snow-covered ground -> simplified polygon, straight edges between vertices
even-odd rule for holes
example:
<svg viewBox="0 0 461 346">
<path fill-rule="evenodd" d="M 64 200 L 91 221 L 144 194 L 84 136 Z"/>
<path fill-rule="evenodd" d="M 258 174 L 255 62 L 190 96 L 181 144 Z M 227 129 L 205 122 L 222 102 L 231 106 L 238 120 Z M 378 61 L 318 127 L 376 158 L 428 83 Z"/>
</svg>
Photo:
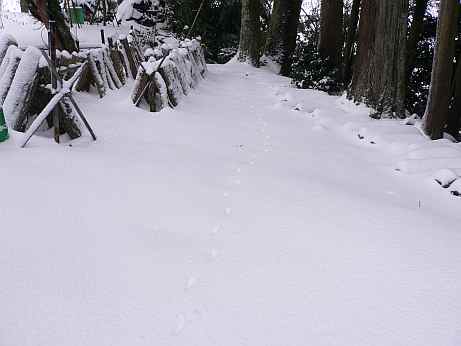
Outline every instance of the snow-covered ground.
<svg viewBox="0 0 461 346">
<path fill-rule="evenodd" d="M 18 12 L 5 12 L 1 14 L 1 27 L 0 31 L 4 31 L 12 35 L 17 40 L 20 47 L 26 49 L 28 46 L 47 47 L 47 31 L 43 24 L 39 22 L 30 15 Z M 105 26 L 101 25 L 91 25 L 85 24 L 79 26 L 75 25 L 71 28 L 71 32 L 75 39 L 78 39 L 81 48 L 92 48 L 101 46 L 101 30 L 105 30 L 105 37 L 126 35 L 130 28 L 130 23 L 124 23 L 118 27 L 112 23 Z"/>
<path fill-rule="evenodd" d="M 432 148 L 443 147 L 437 157 L 444 157 L 448 149 L 452 161 L 441 163 L 439 168 L 460 168 L 455 154 L 461 150 L 460 144 L 427 141 L 416 128 L 391 121 L 370 121 L 366 109 L 353 106 L 343 99 L 312 91 L 289 89 L 287 79 L 240 64 L 211 66 L 208 78 L 175 109 L 153 114 L 129 105 L 130 87 L 115 91 L 100 101 L 95 95 L 77 95 L 99 139 L 94 143 L 87 137 L 66 145 L 56 145 L 48 138 L 34 137 L 26 149 L 16 148 L 20 134 L 13 134 L 13 139 L 0 145 L 2 192 L 0 246 L 0 346 L 72 346 L 181 345 L 366 346 L 461 346 L 461 200 L 433 181 L 431 169 L 424 168 Z"/>
</svg>

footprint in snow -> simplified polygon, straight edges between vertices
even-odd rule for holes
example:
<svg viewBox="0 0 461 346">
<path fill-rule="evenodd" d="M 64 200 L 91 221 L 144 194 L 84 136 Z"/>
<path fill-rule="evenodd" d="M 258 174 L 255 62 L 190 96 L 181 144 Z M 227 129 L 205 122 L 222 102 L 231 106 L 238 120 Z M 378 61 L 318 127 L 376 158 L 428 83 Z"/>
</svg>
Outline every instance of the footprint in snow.
<svg viewBox="0 0 461 346">
<path fill-rule="evenodd" d="M 183 314 L 179 314 L 176 321 L 176 325 L 174 329 L 174 335 L 178 335 L 184 330 L 185 324 L 185 317 Z"/>
<path fill-rule="evenodd" d="M 197 282 L 197 278 L 193 276 L 189 278 L 186 283 L 185 290 L 185 291 L 189 291 L 191 289 L 195 286 Z"/>
<path fill-rule="evenodd" d="M 221 229 L 221 227 L 222 226 L 218 225 L 214 227 L 211 233 L 214 235 L 216 235 Z"/>
<path fill-rule="evenodd" d="M 214 248 L 210 250 L 209 255 L 211 260 L 216 260 L 217 257 L 219 253 L 218 252 L 215 248 Z"/>
</svg>

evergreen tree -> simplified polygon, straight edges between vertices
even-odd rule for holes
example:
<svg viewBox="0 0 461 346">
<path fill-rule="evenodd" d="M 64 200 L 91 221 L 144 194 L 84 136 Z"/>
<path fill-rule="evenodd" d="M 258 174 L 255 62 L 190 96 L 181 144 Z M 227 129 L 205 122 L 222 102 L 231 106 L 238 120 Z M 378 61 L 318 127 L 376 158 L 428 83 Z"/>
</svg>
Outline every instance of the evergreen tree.
<svg viewBox="0 0 461 346">
<path fill-rule="evenodd" d="M 432 72 L 431 83 L 427 106 L 424 117 L 424 124 L 423 128 L 426 134 L 433 139 L 439 139 L 443 137 L 443 132 L 447 123 L 448 118 L 450 101 L 452 93 L 452 85 L 451 81 L 452 77 L 455 42 L 455 38 L 457 30 L 457 23 L 459 7 L 457 0 L 441 0 L 437 28 L 437 33 Z"/>
<path fill-rule="evenodd" d="M 260 19 L 262 6 L 261 5 L 260 0 L 242 0 L 241 24 L 240 39 L 238 55 L 238 60 L 242 62 L 247 62 L 254 66 L 259 66 L 260 52 L 261 28 L 261 23 Z"/>
<path fill-rule="evenodd" d="M 296 45 L 296 40 L 299 22 L 299 18 L 301 10 L 302 0 L 274 0 L 273 9 L 271 18 L 270 27 L 266 48 L 266 56 L 272 60 L 280 64 L 281 69 L 280 72 L 281 75 L 288 76 L 290 72 L 292 62 L 292 58 Z"/>
<path fill-rule="evenodd" d="M 408 7 L 408 0 L 383 1 L 379 0 L 363 1 L 361 12 L 359 34 L 359 47 L 358 56 L 354 65 L 353 79 L 348 93 L 350 97 L 357 101 L 364 102 L 376 110 L 372 117 L 405 117 L 405 109 L 404 105 L 405 95 L 405 61 Z"/>
<path fill-rule="evenodd" d="M 328 60 L 330 64 L 334 67 L 340 68 L 342 61 L 342 50 L 344 42 L 343 25 L 343 14 L 344 4 L 343 0 L 321 0 L 320 23 L 320 33 L 318 46 L 318 50 L 321 58 Z"/>
</svg>

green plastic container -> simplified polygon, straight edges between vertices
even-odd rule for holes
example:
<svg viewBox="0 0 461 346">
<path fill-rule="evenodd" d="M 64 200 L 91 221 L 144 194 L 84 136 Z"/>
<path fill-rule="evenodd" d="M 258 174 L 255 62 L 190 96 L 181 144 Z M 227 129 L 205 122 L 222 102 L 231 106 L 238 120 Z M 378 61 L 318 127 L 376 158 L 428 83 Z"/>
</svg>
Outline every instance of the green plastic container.
<svg viewBox="0 0 461 346">
<path fill-rule="evenodd" d="M 72 22 L 76 24 L 84 24 L 85 15 L 84 13 L 84 9 L 81 7 L 78 6 L 74 7 L 70 7 L 70 14 Z"/>
<path fill-rule="evenodd" d="M 9 138 L 8 131 L 8 127 L 7 127 L 3 111 L 0 107 L 0 142 L 2 142 L 8 139 Z"/>
</svg>

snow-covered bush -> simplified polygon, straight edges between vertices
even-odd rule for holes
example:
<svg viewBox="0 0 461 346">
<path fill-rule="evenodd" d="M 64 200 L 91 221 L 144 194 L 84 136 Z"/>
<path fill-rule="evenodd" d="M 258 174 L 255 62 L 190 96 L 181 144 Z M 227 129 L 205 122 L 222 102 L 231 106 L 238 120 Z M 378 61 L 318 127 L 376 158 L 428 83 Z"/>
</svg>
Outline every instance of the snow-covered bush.
<svg viewBox="0 0 461 346">
<path fill-rule="evenodd" d="M 309 88 L 324 91 L 333 94 L 339 93 L 343 90 L 344 86 L 340 80 L 340 71 L 332 66 L 329 61 L 321 58 L 316 50 L 312 50 L 312 47 L 308 44 L 299 43 L 294 56 L 291 72 L 291 76 L 296 87 L 305 89 Z"/>
</svg>

